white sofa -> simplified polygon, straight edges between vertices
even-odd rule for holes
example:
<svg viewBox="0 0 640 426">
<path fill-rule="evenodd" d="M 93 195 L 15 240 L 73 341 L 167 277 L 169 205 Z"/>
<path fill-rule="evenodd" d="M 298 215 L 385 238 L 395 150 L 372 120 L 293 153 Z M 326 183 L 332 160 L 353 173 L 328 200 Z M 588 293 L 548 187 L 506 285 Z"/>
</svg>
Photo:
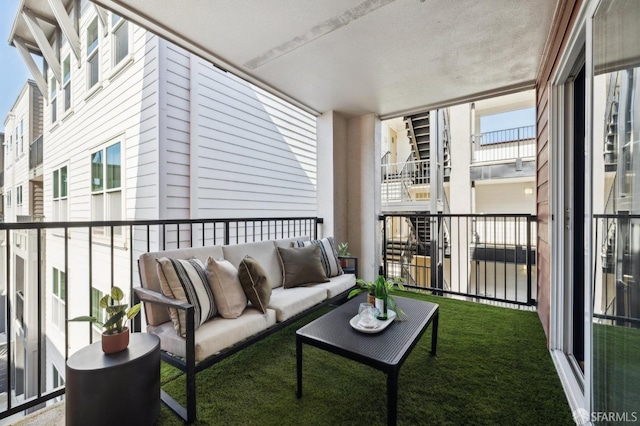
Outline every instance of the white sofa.
<svg viewBox="0 0 640 426">
<path fill-rule="evenodd" d="M 306 241 L 308 237 L 255 242 L 232 245 L 191 248 L 145 253 L 140 256 L 139 267 L 142 288 L 135 289 L 137 295 L 144 303 L 147 325 L 147 332 L 155 334 L 160 338 L 163 359 L 187 373 L 187 408 L 182 407 L 163 391 L 163 400 L 168 406 L 189 423 L 195 420 L 195 373 L 213 364 L 278 329 L 283 325 L 304 315 L 329 302 L 344 298 L 355 285 L 355 274 L 344 274 L 329 278 L 329 282 L 284 289 L 283 284 L 283 272 L 277 247 L 291 247 L 298 241 Z M 163 258 L 184 259 L 196 258 L 205 263 L 208 257 L 227 260 L 236 267 L 246 255 L 252 256 L 264 269 L 273 289 L 267 310 L 264 314 L 249 303 L 239 318 L 227 319 L 217 315 L 195 329 L 192 321 L 185 337 L 178 335 L 166 307 L 188 310 L 190 305 L 163 296 L 157 270 L 157 259 Z"/>
</svg>

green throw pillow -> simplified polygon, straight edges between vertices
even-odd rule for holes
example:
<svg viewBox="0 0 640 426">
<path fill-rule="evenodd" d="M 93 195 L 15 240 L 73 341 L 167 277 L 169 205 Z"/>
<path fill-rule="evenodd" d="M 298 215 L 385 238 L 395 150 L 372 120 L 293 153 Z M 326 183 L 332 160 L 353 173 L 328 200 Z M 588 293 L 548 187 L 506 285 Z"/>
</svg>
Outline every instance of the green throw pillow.
<svg viewBox="0 0 640 426">
<path fill-rule="evenodd" d="M 243 259 L 238 266 L 238 275 L 240 282 L 247 297 L 254 307 L 258 308 L 262 313 L 266 313 L 272 291 L 270 282 L 263 267 L 253 258 L 247 255 Z"/>
<path fill-rule="evenodd" d="M 285 289 L 308 284 L 327 282 L 329 281 L 323 267 L 320 254 L 320 248 L 317 244 L 313 244 L 307 247 L 297 248 L 289 248 L 277 247 L 281 265 L 283 277 L 283 285 Z"/>
</svg>

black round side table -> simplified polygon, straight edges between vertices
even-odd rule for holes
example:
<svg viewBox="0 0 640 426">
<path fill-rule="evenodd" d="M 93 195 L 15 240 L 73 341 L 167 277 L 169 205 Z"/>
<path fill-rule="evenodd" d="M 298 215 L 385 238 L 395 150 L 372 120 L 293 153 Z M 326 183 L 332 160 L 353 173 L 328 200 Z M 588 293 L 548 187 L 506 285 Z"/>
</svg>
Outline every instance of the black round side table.
<svg viewBox="0 0 640 426">
<path fill-rule="evenodd" d="M 131 333 L 129 347 L 119 353 L 107 355 L 102 352 L 101 342 L 94 343 L 73 354 L 66 362 L 66 385 L 65 410 L 67 426 L 105 425 L 153 425 L 157 419 L 160 411 L 160 342 L 157 336 L 145 333 Z"/>
</svg>

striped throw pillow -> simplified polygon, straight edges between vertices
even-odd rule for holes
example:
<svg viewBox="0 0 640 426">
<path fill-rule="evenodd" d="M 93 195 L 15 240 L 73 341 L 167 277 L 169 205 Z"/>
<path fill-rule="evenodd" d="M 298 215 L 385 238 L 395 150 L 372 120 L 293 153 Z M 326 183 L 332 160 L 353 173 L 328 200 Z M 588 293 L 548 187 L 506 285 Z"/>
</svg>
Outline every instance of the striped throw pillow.
<svg viewBox="0 0 640 426">
<path fill-rule="evenodd" d="M 314 244 L 318 245 L 320 248 L 320 255 L 322 264 L 327 277 L 332 277 L 340 275 L 344 273 L 340 265 L 337 252 L 335 248 L 335 243 L 333 237 L 326 237 L 318 240 L 298 241 L 296 243 L 298 247 L 305 247 Z"/>
<path fill-rule="evenodd" d="M 182 259 L 158 258 L 157 271 L 163 295 L 194 306 L 194 324 L 196 329 L 216 314 L 216 309 L 212 292 L 207 280 L 204 266 L 200 260 L 196 259 L 180 260 Z M 186 311 L 169 308 L 170 315 L 177 333 L 184 337 L 186 333 Z"/>
</svg>

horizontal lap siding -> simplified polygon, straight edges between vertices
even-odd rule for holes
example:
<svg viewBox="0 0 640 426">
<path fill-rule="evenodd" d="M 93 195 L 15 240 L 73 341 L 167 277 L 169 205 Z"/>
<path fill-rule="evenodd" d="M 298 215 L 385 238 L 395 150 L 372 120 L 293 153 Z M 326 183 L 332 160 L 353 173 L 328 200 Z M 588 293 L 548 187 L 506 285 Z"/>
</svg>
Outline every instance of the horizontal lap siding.
<svg viewBox="0 0 640 426">
<path fill-rule="evenodd" d="M 551 223 L 550 210 L 550 163 L 549 158 L 551 143 L 558 143 L 550 139 L 549 127 L 551 80 L 560 59 L 581 5 L 582 0 L 560 0 L 551 30 L 551 36 L 549 43 L 536 84 L 537 96 L 537 174 L 537 218 L 538 222 L 537 245 L 537 311 L 548 339 L 549 333 L 550 309 L 550 258 L 553 254 L 550 242 Z"/>
<path fill-rule="evenodd" d="M 202 61 L 198 61 L 197 119 L 198 169 L 197 190 L 200 217 L 295 216 L 314 216 L 316 212 L 317 161 L 315 123 L 313 117 L 259 89 Z"/>
<path fill-rule="evenodd" d="M 163 136 L 162 145 L 165 152 L 163 165 L 164 177 L 166 184 L 163 203 L 165 213 L 160 217 L 175 218 L 190 218 L 190 197 L 191 191 L 190 176 L 191 136 L 190 131 L 191 115 L 190 98 L 191 94 L 190 71 L 190 54 L 181 48 L 166 42 L 162 42 L 164 53 L 163 61 L 166 79 L 162 85 L 165 107 L 161 121 L 163 128 Z"/>
</svg>

